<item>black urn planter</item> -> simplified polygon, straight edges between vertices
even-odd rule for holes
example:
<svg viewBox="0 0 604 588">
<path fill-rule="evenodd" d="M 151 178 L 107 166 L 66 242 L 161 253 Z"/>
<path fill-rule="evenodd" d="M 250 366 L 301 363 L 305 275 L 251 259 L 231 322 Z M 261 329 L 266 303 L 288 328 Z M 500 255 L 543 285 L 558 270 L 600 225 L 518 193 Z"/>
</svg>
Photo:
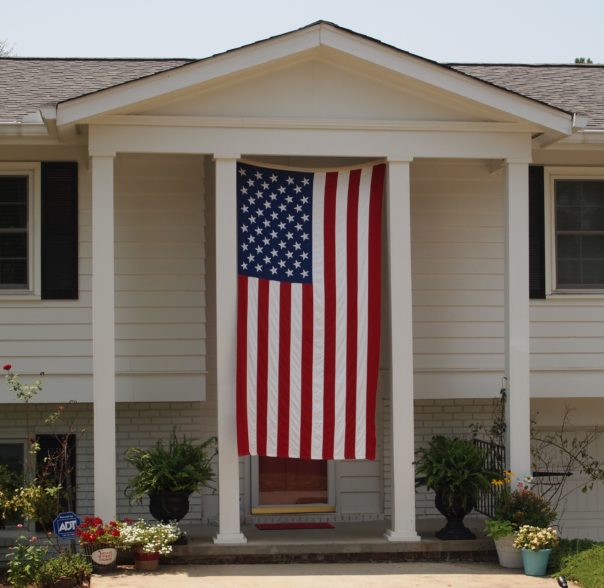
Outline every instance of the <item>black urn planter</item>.
<svg viewBox="0 0 604 588">
<path fill-rule="evenodd" d="M 149 494 L 150 501 L 149 509 L 152 516 L 156 519 L 164 523 L 172 521 L 178 521 L 185 517 L 189 510 L 189 497 L 192 492 L 157 492 Z"/>
<path fill-rule="evenodd" d="M 435 500 L 435 505 L 438 511 L 446 517 L 447 522 L 445 526 L 435 534 L 437 538 L 443 540 L 463 540 L 474 539 L 477 537 L 463 523 L 463 518 L 473 510 L 473 506 L 470 508 L 465 508 L 458 502 L 450 505 L 445 503 L 439 493 L 436 493 Z"/>
</svg>

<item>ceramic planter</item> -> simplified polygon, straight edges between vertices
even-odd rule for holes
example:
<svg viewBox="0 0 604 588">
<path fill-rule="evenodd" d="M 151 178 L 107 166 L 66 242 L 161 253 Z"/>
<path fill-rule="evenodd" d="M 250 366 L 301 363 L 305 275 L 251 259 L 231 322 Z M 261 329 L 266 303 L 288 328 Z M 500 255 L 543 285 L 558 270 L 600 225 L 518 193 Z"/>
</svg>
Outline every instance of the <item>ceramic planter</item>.
<svg viewBox="0 0 604 588">
<path fill-rule="evenodd" d="M 543 549 L 536 551 L 523 548 L 521 551 L 525 574 L 531 576 L 544 576 L 546 573 L 548 563 L 552 549 Z"/>
<path fill-rule="evenodd" d="M 513 547 L 513 543 L 515 538 L 515 534 L 511 534 L 504 537 L 494 540 L 500 565 L 506 568 L 521 569 L 523 566 L 522 556 L 521 552 Z"/>
</svg>

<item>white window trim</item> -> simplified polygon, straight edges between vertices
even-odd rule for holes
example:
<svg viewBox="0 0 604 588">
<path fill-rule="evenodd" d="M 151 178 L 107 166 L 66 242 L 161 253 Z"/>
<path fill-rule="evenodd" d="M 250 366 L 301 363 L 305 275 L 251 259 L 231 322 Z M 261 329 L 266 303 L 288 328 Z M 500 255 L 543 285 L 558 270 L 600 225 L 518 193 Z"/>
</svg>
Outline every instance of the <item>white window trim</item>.
<svg viewBox="0 0 604 588">
<path fill-rule="evenodd" d="M 26 175 L 28 179 L 28 279 L 29 287 L 25 289 L 0 289 L 0 301 L 15 300 L 40 300 L 41 296 L 41 164 L 34 162 L 1 162 L 0 167 L 0 175 Z"/>
<path fill-rule="evenodd" d="M 557 288 L 556 261 L 555 202 L 555 181 L 564 179 L 571 180 L 604 180 L 604 167 L 545 167 L 544 171 L 545 246 L 546 282 L 546 297 L 571 299 L 575 298 L 586 299 L 590 298 L 599 299 L 604 298 L 604 289 L 569 289 Z"/>
</svg>

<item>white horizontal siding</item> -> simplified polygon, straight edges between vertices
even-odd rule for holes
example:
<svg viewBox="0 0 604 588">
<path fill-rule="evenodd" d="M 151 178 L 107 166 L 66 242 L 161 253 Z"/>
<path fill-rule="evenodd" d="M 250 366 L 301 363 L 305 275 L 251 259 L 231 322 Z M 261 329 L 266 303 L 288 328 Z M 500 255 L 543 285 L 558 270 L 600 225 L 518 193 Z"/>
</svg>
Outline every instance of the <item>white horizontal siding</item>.
<svg viewBox="0 0 604 588">
<path fill-rule="evenodd" d="M 116 369 L 118 373 L 118 400 L 163 400 L 167 394 L 174 400 L 199 400 L 204 397 L 206 364 L 205 197 L 203 162 L 202 157 L 119 155 L 115 161 L 116 275 Z M 16 371 L 25 374 L 46 373 L 44 393 L 48 401 L 91 400 L 92 343 L 91 308 L 91 221 L 90 170 L 83 159 L 79 166 L 79 299 L 74 301 L 0 301 L 0 358 L 13 364 Z M 11 401 L 3 395 L 0 402 Z"/>
</svg>

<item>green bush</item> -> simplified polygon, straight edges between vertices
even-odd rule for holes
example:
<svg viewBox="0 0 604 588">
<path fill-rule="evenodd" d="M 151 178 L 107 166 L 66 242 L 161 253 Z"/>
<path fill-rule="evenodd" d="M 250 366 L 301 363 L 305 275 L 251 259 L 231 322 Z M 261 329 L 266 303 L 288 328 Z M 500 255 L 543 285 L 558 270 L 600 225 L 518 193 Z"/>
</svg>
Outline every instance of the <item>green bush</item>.
<svg viewBox="0 0 604 588">
<path fill-rule="evenodd" d="M 560 566 L 555 576 L 563 576 L 568 580 L 572 580 L 579 583 L 584 588 L 604 588 L 604 544 L 592 544 L 591 547 L 565 555 L 563 551 L 560 555 Z M 577 550 L 581 544 L 577 542 Z"/>
<path fill-rule="evenodd" d="M 83 554 L 74 554 L 67 552 L 62 552 L 57 557 L 45 561 L 37 573 L 36 582 L 36 586 L 43 588 L 51 588 L 62 578 L 70 578 L 75 580 L 79 586 L 92 575 L 92 566 Z"/>
<path fill-rule="evenodd" d="M 557 519 L 557 513 L 550 505 L 548 501 L 531 490 L 525 489 L 522 489 L 502 494 L 497 505 L 496 512 L 496 518 L 503 520 L 507 520 L 511 522 L 515 531 L 524 525 L 528 525 L 538 527 L 548 527 Z"/>
<path fill-rule="evenodd" d="M 16 541 L 15 545 L 11 548 L 7 557 L 10 561 L 6 575 L 9 585 L 15 588 L 25 588 L 31 585 L 35 584 L 40 570 L 44 564 L 48 549 L 47 547 L 38 545 L 35 536 L 29 539 L 25 537 L 21 536 Z"/>
</svg>

